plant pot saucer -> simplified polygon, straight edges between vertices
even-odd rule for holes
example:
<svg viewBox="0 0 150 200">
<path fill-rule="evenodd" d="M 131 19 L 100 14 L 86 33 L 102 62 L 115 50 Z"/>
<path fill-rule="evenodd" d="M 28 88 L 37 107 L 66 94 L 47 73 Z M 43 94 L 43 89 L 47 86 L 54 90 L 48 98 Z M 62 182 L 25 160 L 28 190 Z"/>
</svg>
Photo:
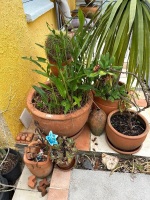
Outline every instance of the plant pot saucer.
<svg viewBox="0 0 150 200">
<path fill-rule="evenodd" d="M 134 154 L 140 150 L 142 146 L 142 145 L 135 149 L 131 151 L 125 151 L 118 149 L 114 146 L 112 144 L 109 140 L 107 136 L 105 138 L 108 145 L 115 151 L 119 153 L 129 155 Z"/>
<path fill-rule="evenodd" d="M 83 130 L 85 126 L 83 126 L 76 134 L 70 137 L 71 138 L 75 140 L 79 137 Z"/>
</svg>

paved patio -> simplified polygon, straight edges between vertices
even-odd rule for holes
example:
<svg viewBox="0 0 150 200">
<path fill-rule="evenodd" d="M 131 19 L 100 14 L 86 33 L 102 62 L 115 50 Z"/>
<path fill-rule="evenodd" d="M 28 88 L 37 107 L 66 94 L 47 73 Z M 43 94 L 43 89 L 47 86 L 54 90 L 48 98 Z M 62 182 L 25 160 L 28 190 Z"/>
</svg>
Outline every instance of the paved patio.
<svg viewBox="0 0 150 200">
<path fill-rule="evenodd" d="M 29 176 L 32 175 L 29 171 L 25 165 L 22 174 L 18 183 L 17 188 L 14 195 L 13 200 L 28 200 L 26 199 L 35 200 L 41 200 L 39 199 L 48 200 L 96 200 L 100 199 L 107 200 L 124 200 L 128 199 L 137 200 L 147 200 L 150 198 L 149 191 L 150 190 L 148 182 L 150 182 L 150 176 L 143 174 L 137 174 L 133 181 L 130 177 L 130 174 L 125 173 L 123 174 L 113 173 L 112 177 L 109 180 L 108 172 L 101 172 L 81 170 L 74 169 L 66 172 L 59 169 L 55 167 L 51 175 L 48 179 L 50 182 L 50 186 L 48 189 L 48 193 L 43 198 L 40 192 L 37 191 L 37 189 L 32 189 L 27 186 L 27 181 Z M 97 152 L 116 153 L 108 145 L 105 139 L 105 133 L 104 133 L 98 137 L 94 136 L 91 132 L 87 124 L 86 124 L 79 137 L 75 140 L 77 148 L 80 150 L 89 151 L 95 150 Z M 150 133 L 149 133 L 140 150 L 135 155 L 150 157 Z M 143 94 L 139 91 L 139 98 L 138 103 L 141 107 L 145 106 L 145 102 Z M 141 113 L 147 118 L 147 119 L 150 124 L 150 108 L 147 109 Z M 35 128 L 33 122 L 30 127 L 25 131 L 30 131 L 34 132 Z M 121 78 L 122 83 L 126 81 L 126 75 L 123 74 Z M 96 139 L 93 143 L 92 139 L 96 137 Z M 96 186 L 95 177 L 98 183 Z M 115 188 L 118 188 L 120 192 L 118 194 L 118 190 Z M 136 191 L 137 195 L 133 195 Z M 120 188 L 122 185 L 122 191 Z M 126 195 L 127 189 L 128 191 Z M 40 181 L 40 179 L 37 180 Z"/>
<path fill-rule="evenodd" d="M 91 171 L 81 170 L 74 169 L 66 172 L 62 171 L 55 167 L 52 174 L 48 179 L 50 180 L 50 186 L 48 189 L 48 194 L 42 198 L 40 193 L 36 189 L 32 189 L 27 186 L 27 182 L 28 178 L 31 174 L 28 169 L 24 166 L 23 172 L 20 178 L 14 195 L 13 200 L 24 200 L 28 199 L 33 200 L 40 200 L 38 199 L 48 200 L 97 200 L 97 196 L 94 195 L 99 195 L 99 199 L 110 200 L 115 199 L 113 200 L 122 199 L 131 199 L 140 200 L 145 199 L 143 200 L 149 199 L 148 192 L 150 188 L 148 186 L 148 181 L 150 181 L 150 176 L 143 174 L 137 174 L 133 184 L 131 180 L 129 174 L 123 174 L 113 173 L 113 177 L 108 180 L 108 173 Z M 88 126 L 86 125 L 83 130 L 80 136 L 76 140 L 76 145 L 78 149 L 86 151 L 95 149 L 98 153 L 99 152 L 115 153 L 108 145 L 105 139 L 105 133 L 98 137 L 92 135 L 90 131 Z M 132 191 L 138 191 L 143 194 L 143 189 L 139 191 L 140 183 L 145 185 L 144 198 L 138 195 L 140 198 L 133 198 L 133 196 L 130 196 L 122 198 L 122 196 L 115 196 L 121 194 L 116 191 L 117 183 L 120 187 L 120 183 L 122 184 L 122 190 L 125 191 L 133 186 Z M 150 141 L 150 133 L 149 133 L 139 152 L 138 151 L 135 155 L 150 157 L 150 147 L 149 149 Z M 147 118 L 150 124 L 150 108 L 145 111 L 141 113 Z M 110 199 L 106 194 L 104 195 L 105 192 L 108 193 L 108 189 L 112 190 L 114 186 L 114 194 L 115 198 L 112 198 L 112 194 L 110 192 Z M 91 186 L 94 184 L 95 176 L 96 176 L 98 184 L 96 187 Z M 140 99 L 140 105 L 142 106 L 145 101 Z M 33 130 L 33 125 L 29 127 L 28 131 Z M 102 178 L 104 185 L 100 185 L 101 178 Z M 85 182 L 86 179 L 87 181 L 83 192 L 83 187 Z M 124 180 L 127 184 L 121 183 L 121 180 Z M 96 137 L 95 143 L 91 140 Z M 115 184 L 113 186 L 113 180 L 116 180 Z M 84 195 L 84 194 L 89 194 L 90 192 L 91 196 Z M 96 142 L 99 145 L 95 145 Z M 75 196 L 76 194 L 80 196 Z M 75 186 L 73 186 L 75 182 Z M 100 190 L 99 192 L 96 190 Z"/>
</svg>

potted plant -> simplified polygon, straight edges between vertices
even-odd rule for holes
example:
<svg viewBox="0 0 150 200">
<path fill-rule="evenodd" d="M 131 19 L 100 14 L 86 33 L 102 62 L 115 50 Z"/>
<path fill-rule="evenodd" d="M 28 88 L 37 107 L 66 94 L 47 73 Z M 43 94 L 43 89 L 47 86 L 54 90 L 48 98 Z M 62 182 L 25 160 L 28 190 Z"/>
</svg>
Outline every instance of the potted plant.
<svg viewBox="0 0 150 200">
<path fill-rule="evenodd" d="M 132 154 L 137 152 L 141 147 L 149 131 L 149 124 L 145 117 L 141 114 L 139 113 L 144 110 L 150 106 L 150 101 L 149 94 L 144 83 L 140 82 L 147 102 L 147 106 L 143 108 L 139 108 L 134 99 L 130 99 L 133 101 L 130 103 L 136 107 L 137 111 L 129 109 L 125 110 L 126 111 L 121 112 L 118 110 L 112 111 L 108 116 L 106 126 L 106 139 L 110 147 L 114 149 L 116 151 L 120 153 L 127 154 Z"/>
<path fill-rule="evenodd" d="M 33 141 L 27 146 L 29 147 L 25 147 L 24 155 L 23 159 L 25 164 L 32 174 L 39 178 L 44 178 L 46 177 L 52 172 L 53 168 L 53 164 L 50 158 L 49 153 L 49 148 L 45 139 L 43 135 L 42 137 L 42 130 L 41 130 L 38 128 L 36 128 L 36 132 L 38 132 L 39 136 L 37 141 Z"/>
<path fill-rule="evenodd" d="M 85 66 L 84 59 L 84 53 L 82 50 L 86 47 L 85 44 L 82 48 L 82 42 L 87 38 L 87 34 L 84 28 L 83 30 L 84 22 L 84 17 L 82 12 L 81 19 L 82 17 L 80 26 L 74 35 L 71 39 L 71 43 L 74 48 L 73 49 L 71 54 L 72 56 L 72 61 L 62 68 L 62 61 L 61 57 L 57 57 L 57 64 L 59 73 L 57 77 L 50 73 L 51 67 L 50 63 L 48 62 L 46 58 L 37 57 L 37 59 L 33 59 L 32 57 L 22 57 L 25 59 L 35 63 L 39 69 L 33 70 L 40 75 L 42 75 L 48 79 L 48 83 L 39 83 L 39 86 L 33 86 L 34 89 L 32 89 L 27 98 L 27 105 L 29 110 L 32 114 L 33 118 L 40 128 L 44 130 L 45 134 L 48 134 L 50 130 L 59 135 L 65 135 L 69 137 L 74 135 L 80 133 L 88 118 L 89 113 L 92 105 L 92 100 L 93 96 L 91 92 L 89 92 L 91 87 L 90 87 L 87 76 L 86 77 L 84 66 Z M 46 68 L 42 67 L 45 63 Z M 58 50 L 59 46 L 56 47 Z"/>
<path fill-rule="evenodd" d="M 110 57 L 109 53 L 104 54 L 106 55 L 101 55 L 100 59 L 98 59 L 91 63 L 91 64 L 89 68 L 87 68 L 86 72 L 88 77 L 91 78 L 91 82 L 93 82 L 94 102 L 94 107 L 96 107 L 100 108 L 107 114 L 108 114 L 112 111 L 121 108 L 123 109 L 125 105 L 124 99 L 128 97 L 129 97 L 125 84 L 119 81 L 120 77 L 120 75 L 122 72 L 122 66 L 116 66 L 114 65 L 115 59 L 114 57 Z"/>
<path fill-rule="evenodd" d="M 45 49 L 46 55 L 48 60 L 52 66 L 51 67 L 51 71 L 54 75 L 58 76 L 58 68 L 57 66 L 58 58 L 61 63 L 62 66 L 64 66 L 68 64 L 71 60 L 72 56 L 71 57 L 72 49 L 73 48 L 70 40 L 71 40 L 70 36 L 69 36 L 61 31 L 60 32 L 56 32 L 56 31 L 51 29 L 47 23 L 47 27 L 49 28 L 50 32 L 50 33 L 47 37 L 45 42 L 45 46 L 42 47 Z"/>
<path fill-rule="evenodd" d="M 9 184 L 14 184 L 16 181 L 20 176 L 22 171 L 21 168 L 21 157 L 18 151 L 15 150 L 10 148 L 0 148 L 0 173 L 3 177 L 7 179 Z"/>
<path fill-rule="evenodd" d="M 86 52 L 87 60 L 87 66 L 90 66 L 92 60 L 96 59 L 102 54 L 110 53 L 110 56 L 116 57 L 114 65 L 118 66 L 122 66 L 126 56 L 127 66 L 127 70 L 132 73 L 136 73 L 139 78 L 146 79 L 146 82 L 148 82 L 149 76 L 150 57 L 149 48 L 149 39 L 150 31 L 149 27 L 150 19 L 149 17 L 150 13 L 150 7 L 148 1 L 142 0 L 135 0 L 129 1 L 120 0 L 116 1 L 109 1 L 107 8 L 100 10 L 99 13 L 96 13 L 95 18 L 96 20 L 94 26 L 89 31 L 91 35 L 88 41 L 89 47 Z M 127 81 L 127 86 L 131 86 L 133 81 L 132 79 L 133 77 L 129 75 Z"/>
<path fill-rule="evenodd" d="M 65 136 L 59 136 L 55 134 L 54 135 L 52 131 L 50 131 L 48 136 L 46 136 L 46 139 L 50 145 L 50 155 L 53 162 L 55 162 L 60 169 L 66 170 L 70 169 L 74 166 L 75 162 L 75 156 L 77 152 L 77 147 L 76 149 L 75 143 L 73 139 L 74 138 L 68 138 Z"/>
</svg>

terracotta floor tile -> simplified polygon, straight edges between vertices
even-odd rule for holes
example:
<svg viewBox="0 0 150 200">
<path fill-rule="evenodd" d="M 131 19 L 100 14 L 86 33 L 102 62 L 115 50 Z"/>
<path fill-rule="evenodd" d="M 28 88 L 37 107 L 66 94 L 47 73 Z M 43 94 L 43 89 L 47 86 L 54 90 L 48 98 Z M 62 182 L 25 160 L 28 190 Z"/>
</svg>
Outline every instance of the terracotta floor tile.
<svg viewBox="0 0 150 200">
<path fill-rule="evenodd" d="M 55 167 L 52 175 L 51 181 L 50 188 L 54 188 L 59 189 L 57 188 L 64 189 L 69 189 L 69 186 L 71 173 L 70 169 L 69 171 L 65 171 L 58 169 L 60 168 Z"/>
<path fill-rule="evenodd" d="M 62 189 L 56 189 L 50 188 L 48 192 L 48 196 L 47 200 L 68 200 L 68 190 Z"/>
<path fill-rule="evenodd" d="M 82 132 L 78 138 L 76 139 L 75 140 L 76 145 L 77 149 L 82 150 L 89 151 L 90 149 L 90 130 L 87 124 L 86 124 Z"/>
<path fill-rule="evenodd" d="M 144 99 L 140 99 L 136 101 L 138 105 L 138 106 L 143 107 L 147 106 L 146 105 L 146 100 Z"/>
</svg>

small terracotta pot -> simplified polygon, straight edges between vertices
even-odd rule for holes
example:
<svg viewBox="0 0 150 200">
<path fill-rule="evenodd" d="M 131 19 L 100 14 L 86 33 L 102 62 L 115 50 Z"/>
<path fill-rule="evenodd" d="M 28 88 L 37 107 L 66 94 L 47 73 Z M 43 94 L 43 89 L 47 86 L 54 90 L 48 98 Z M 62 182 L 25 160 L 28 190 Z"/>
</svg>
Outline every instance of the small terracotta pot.
<svg viewBox="0 0 150 200">
<path fill-rule="evenodd" d="M 99 109 L 100 107 L 107 115 L 111 112 L 119 108 L 120 100 L 116 100 L 113 102 L 109 100 L 105 100 L 100 97 L 98 97 L 94 96 L 94 103 L 95 101 L 94 107 L 97 107 L 97 105 Z"/>
<path fill-rule="evenodd" d="M 127 136 L 119 132 L 115 129 L 113 127 L 111 124 L 111 117 L 119 112 L 119 110 L 116 110 L 112 112 L 108 115 L 106 126 L 106 135 L 111 146 L 111 147 L 115 147 L 113 149 L 116 151 L 126 154 L 131 154 L 137 152 L 140 148 L 146 137 L 149 131 L 149 124 L 145 117 L 138 113 L 139 120 L 143 123 L 145 127 L 145 131 L 141 134 L 137 136 Z M 134 112 L 136 111 L 131 111 L 131 110 L 129 111 Z"/>
<path fill-rule="evenodd" d="M 40 111 L 36 109 L 32 103 L 33 96 L 35 95 L 35 91 L 33 88 L 29 93 L 28 97 L 27 98 L 27 106 L 33 117 L 34 121 L 36 121 L 43 130 L 45 134 L 48 134 L 50 130 L 54 133 L 60 136 L 64 136 L 71 137 L 78 133 L 83 127 L 85 124 L 88 118 L 91 108 L 93 101 L 93 95 L 91 91 L 89 94 L 89 99 L 88 101 L 82 108 L 75 111 L 71 113 L 65 114 L 48 114 Z"/>
<path fill-rule="evenodd" d="M 48 154 L 47 159 L 47 160 L 43 162 L 37 162 L 28 160 L 27 157 L 26 152 L 27 154 L 26 148 L 25 151 L 23 159 L 25 164 L 29 170 L 32 174 L 39 178 L 44 178 L 46 177 L 52 172 L 53 168 L 53 164 L 51 160 L 50 161 L 50 157 Z M 36 141 L 31 142 L 28 146 L 32 146 L 37 144 L 40 142 Z"/>
<path fill-rule="evenodd" d="M 60 168 L 60 169 L 65 171 L 69 170 L 73 168 L 75 164 L 75 160 L 76 161 L 74 157 L 71 162 L 72 163 L 67 164 L 63 163 L 64 164 L 57 164 L 58 168 Z"/>
<path fill-rule="evenodd" d="M 52 73 L 56 76 L 58 76 L 59 72 L 57 65 L 57 63 L 49 59 L 49 63 L 53 65 L 50 67 Z M 68 59 L 67 61 L 62 63 L 62 65 L 63 67 L 71 63 L 72 59 L 72 58 Z"/>
</svg>

